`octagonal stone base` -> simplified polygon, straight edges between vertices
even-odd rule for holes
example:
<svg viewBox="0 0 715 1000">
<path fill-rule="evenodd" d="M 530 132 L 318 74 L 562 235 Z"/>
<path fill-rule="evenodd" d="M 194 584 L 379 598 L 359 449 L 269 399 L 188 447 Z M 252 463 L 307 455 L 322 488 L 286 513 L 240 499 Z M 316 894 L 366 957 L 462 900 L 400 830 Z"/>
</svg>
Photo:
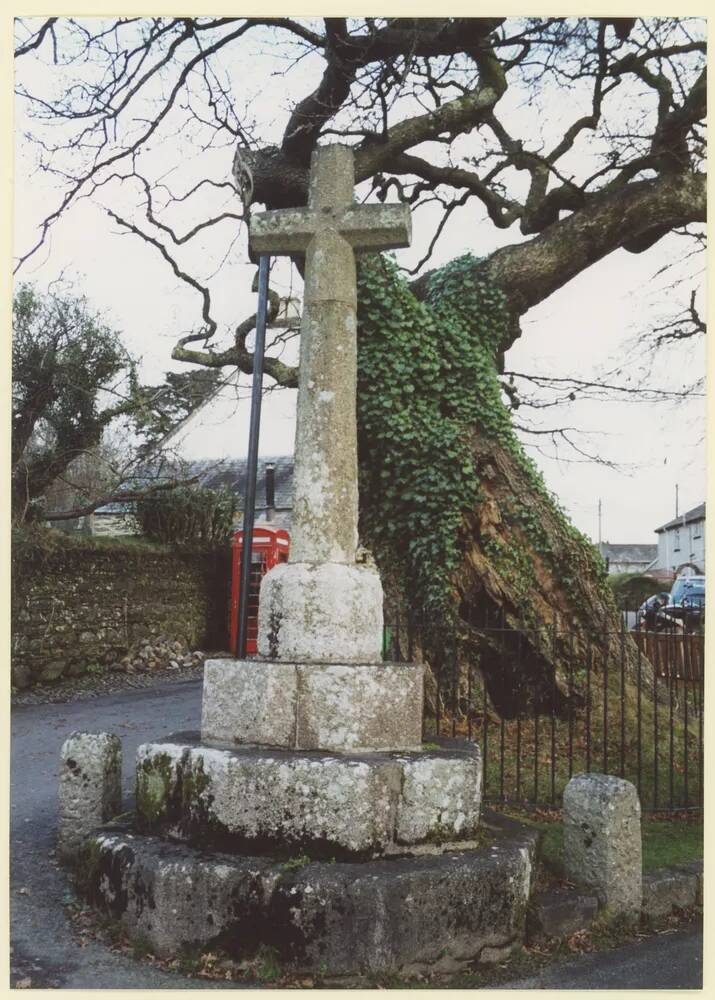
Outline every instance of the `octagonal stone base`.
<svg viewBox="0 0 715 1000">
<path fill-rule="evenodd" d="M 202 710 L 201 737 L 203 742 L 219 746 L 256 745 L 303 750 L 343 751 L 352 753 L 397 750 L 415 750 L 421 747 L 423 703 L 423 669 L 421 664 L 388 663 L 344 664 L 285 663 L 260 660 L 216 659 L 205 662 Z"/>
<path fill-rule="evenodd" d="M 78 862 L 79 890 L 95 907 L 121 921 L 131 936 L 149 943 L 153 952 L 161 956 L 177 955 L 185 948 L 222 949 L 237 958 L 250 958 L 261 947 L 271 948 L 284 972 L 308 971 L 327 976 L 456 971 L 475 961 L 499 962 L 522 940 L 536 840 L 535 832 L 522 830 L 520 836 L 497 840 L 488 847 L 433 857 L 401 858 L 366 862 L 293 864 L 257 857 L 204 852 L 132 832 L 127 825 L 102 827 L 88 839 Z"/>
<path fill-rule="evenodd" d="M 258 626 L 258 652 L 261 657 L 288 662 L 335 663 L 377 663 L 381 660 L 383 636 L 383 590 L 377 570 L 365 565 L 334 563 L 294 563 L 278 564 L 265 575 L 261 583 Z"/>
<path fill-rule="evenodd" d="M 482 769 L 479 745 L 460 740 L 446 741 L 445 747 L 414 753 L 385 753 L 349 755 L 257 749 L 223 750 L 202 746 L 193 734 L 178 734 L 165 740 L 142 745 L 137 752 L 137 819 L 141 828 L 200 846 L 256 854 L 307 854 L 312 857 L 375 857 L 394 854 L 439 852 L 476 845 L 480 814 Z"/>
</svg>

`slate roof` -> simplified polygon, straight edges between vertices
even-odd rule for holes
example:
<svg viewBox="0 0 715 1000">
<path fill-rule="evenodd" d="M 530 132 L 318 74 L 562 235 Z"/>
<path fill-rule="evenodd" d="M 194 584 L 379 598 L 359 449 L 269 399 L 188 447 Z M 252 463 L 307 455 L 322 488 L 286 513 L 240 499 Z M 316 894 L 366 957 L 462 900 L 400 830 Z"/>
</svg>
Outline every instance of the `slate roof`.
<svg viewBox="0 0 715 1000">
<path fill-rule="evenodd" d="M 199 460 L 188 463 L 182 467 L 181 476 L 187 478 L 198 477 L 200 485 L 212 489 L 228 488 L 241 503 L 245 495 L 247 476 L 247 458 L 231 460 Z M 278 512 L 292 510 L 293 456 L 261 456 L 258 461 L 256 499 L 255 511 L 258 518 L 266 509 L 266 482 L 265 469 L 267 464 L 273 463 L 275 467 L 275 487 L 274 510 Z M 99 508 L 94 512 L 101 515 L 129 513 L 133 508 L 133 502 L 127 503 L 110 503 Z M 158 478 L 147 475 L 143 477 L 139 475 L 123 485 L 127 488 L 139 489 L 149 481 L 156 482 Z"/>
<path fill-rule="evenodd" d="M 247 475 L 247 458 L 217 462 L 213 460 L 201 460 L 190 463 L 187 470 L 189 476 L 198 476 L 201 485 L 212 489 L 227 488 L 241 500 L 245 494 Z M 267 464 L 273 463 L 275 467 L 275 499 L 274 506 L 276 510 L 290 510 L 292 506 L 292 490 L 294 461 L 292 456 L 262 456 L 258 459 L 256 498 L 256 512 L 266 509 L 266 482 L 265 469 Z"/>
<path fill-rule="evenodd" d="M 658 549 L 657 544 L 627 544 L 602 542 L 599 547 L 601 555 L 613 562 L 649 563 L 656 558 Z"/>
<path fill-rule="evenodd" d="M 656 534 L 673 528 L 680 527 L 693 522 L 705 519 L 706 504 L 703 502 L 694 508 L 675 518 L 660 527 L 656 529 Z"/>
</svg>

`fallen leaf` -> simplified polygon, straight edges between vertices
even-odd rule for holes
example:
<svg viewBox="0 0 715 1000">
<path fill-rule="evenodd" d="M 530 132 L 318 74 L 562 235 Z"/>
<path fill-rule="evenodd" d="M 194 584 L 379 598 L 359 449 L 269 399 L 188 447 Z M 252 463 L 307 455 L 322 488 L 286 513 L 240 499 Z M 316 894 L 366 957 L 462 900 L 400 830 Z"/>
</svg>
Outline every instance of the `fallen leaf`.
<svg viewBox="0 0 715 1000">
<path fill-rule="evenodd" d="M 32 987 L 32 983 L 30 978 L 24 978 L 17 981 L 15 985 L 15 989 L 28 989 Z"/>
</svg>

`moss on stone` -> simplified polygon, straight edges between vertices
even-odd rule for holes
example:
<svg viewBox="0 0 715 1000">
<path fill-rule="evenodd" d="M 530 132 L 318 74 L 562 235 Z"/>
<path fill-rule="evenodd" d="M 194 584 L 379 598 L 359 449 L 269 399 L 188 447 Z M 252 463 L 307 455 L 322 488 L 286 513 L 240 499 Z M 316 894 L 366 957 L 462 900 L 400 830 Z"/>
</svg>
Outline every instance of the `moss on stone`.
<svg viewBox="0 0 715 1000">
<path fill-rule="evenodd" d="M 102 859 L 102 852 L 99 841 L 92 837 L 85 840 L 76 852 L 74 859 L 70 860 L 74 885 L 79 896 L 86 898 L 91 897 L 93 889 L 96 883 Z"/>
<path fill-rule="evenodd" d="M 211 783 L 204 770 L 204 764 L 202 756 L 193 761 L 190 754 L 187 750 L 183 755 L 178 770 L 178 796 L 181 802 L 180 811 L 181 816 L 188 817 L 192 825 L 198 824 L 202 826 L 211 827 L 217 825 L 210 808 L 211 802 L 211 797 L 204 794 Z"/>
<path fill-rule="evenodd" d="M 141 761 L 136 770 L 136 804 L 138 817 L 141 823 L 150 827 L 159 823 L 166 818 L 169 810 L 169 798 L 173 783 L 173 761 L 169 754 L 159 754 Z"/>
</svg>

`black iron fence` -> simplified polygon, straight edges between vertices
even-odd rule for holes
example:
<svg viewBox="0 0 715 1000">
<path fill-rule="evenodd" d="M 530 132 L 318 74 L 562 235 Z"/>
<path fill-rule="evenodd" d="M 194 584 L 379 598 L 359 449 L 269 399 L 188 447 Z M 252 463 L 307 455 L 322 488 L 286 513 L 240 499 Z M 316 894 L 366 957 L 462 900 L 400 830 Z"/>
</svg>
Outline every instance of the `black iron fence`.
<svg viewBox="0 0 715 1000">
<path fill-rule="evenodd" d="M 562 791 L 573 773 L 596 771 L 625 777 L 636 785 L 644 811 L 672 811 L 702 809 L 703 793 L 704 636 L 676 630 L 668 632 L 629 631 L 624 621 L 619 633 L 603 632 L 587 641 L 557 627 L 537 636 L 533 630 L 508 628 L 502 622 L 480 626 L 479 633 L 489 650 L 490 668 L 494 670 L 494 650 L 501 648 L 518 676 L 521 651 L 549 642 L 566 667 L 550 682 L 562 697 L 550 699 L 550 707 L 499 714 L 485 683 L 478 650 L 468 658 L 449 657 L 439 671 L 428 670 L 423 738 L 426 743 L 439 737 L 465 737 L 480 743 L 484 765 L 483 790 L 486 802 L 524 802 L 548 808 L 560 806 Z M 398 621 L 385 627 L 384 658 L 408 662 L 421 654 L 420 632 Z M 572 657 L 562 655 L 571 648 Z"/>
</svg>

